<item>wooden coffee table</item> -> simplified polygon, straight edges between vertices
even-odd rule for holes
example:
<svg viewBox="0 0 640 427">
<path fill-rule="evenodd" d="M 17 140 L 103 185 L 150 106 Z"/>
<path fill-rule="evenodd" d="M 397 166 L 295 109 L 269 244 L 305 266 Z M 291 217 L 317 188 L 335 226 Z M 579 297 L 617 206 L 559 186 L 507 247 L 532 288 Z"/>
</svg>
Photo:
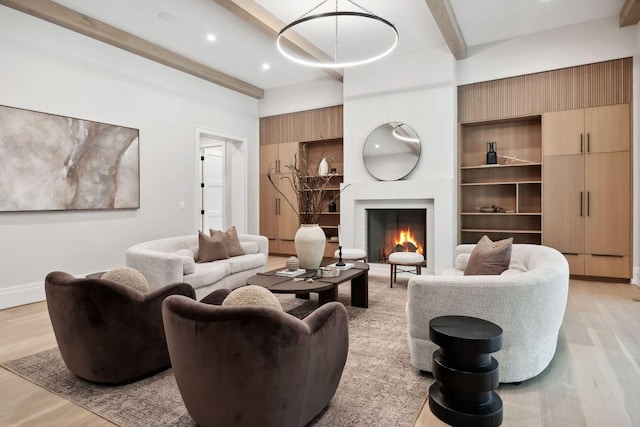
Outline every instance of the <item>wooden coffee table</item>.
<svg viewBox="0 0 640 427">
<path fill-rule="evenodd" d="M 275 275 L 275 272 L 282 270 L 282 268 L 264 273 L 260 273 L 247 279 L 247 284 L 262 286 L 274 293 L 294 293 L 297 297 L 309 299 L 309 293 L 314 292 L 319 294 L 319 306 L 331 301 L 336 301 L 338 296 L 338 286 L 343 282 L 351 281 L 351 305 L 355 307 L 368 308 L 368 278 L 369 264 L 362 262 L 355 262 L 353 267 L 348 270 L 341 271 L 339 276 L 335 277 L 325 277 L 314 279 L 312 283 L 305 280 L 297 281 L 291 278 Z"/>
</svg>

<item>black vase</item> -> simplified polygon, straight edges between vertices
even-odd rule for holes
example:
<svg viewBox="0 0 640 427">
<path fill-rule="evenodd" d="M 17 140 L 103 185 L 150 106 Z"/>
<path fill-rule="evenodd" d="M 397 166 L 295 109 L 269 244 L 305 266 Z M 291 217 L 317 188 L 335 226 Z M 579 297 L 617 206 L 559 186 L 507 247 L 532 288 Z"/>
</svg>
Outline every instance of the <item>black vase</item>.
<svg viewBox="0 0 640 427">
<path fill-rule="evenodd" d="M 331 201 L 328 206 L 328 211 L 331 212 L 337 212 L 337 206 L 335 200 L 333 201 Z"/>
<path fill-rule="evenodd" d="M 496 142 L 488 142 L 487 145 L 486 164 L 497 164 Z"/>
</svg>

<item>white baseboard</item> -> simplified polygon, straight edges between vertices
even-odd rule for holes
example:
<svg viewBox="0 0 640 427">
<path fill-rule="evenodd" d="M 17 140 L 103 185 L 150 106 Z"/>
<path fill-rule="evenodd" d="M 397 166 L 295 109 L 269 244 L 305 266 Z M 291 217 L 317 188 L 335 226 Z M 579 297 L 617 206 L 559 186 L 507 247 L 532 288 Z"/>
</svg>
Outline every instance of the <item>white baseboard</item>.
<svg viewBox="0 0 640 427">
<path fill-rule="evenodd" d="M 37 282 L 35 283 L 21 285 L 5 288 L 0 288 L 0 309 L 3 309 L 28 304 L 45 300 L 44 282 Z"/>
</svg>

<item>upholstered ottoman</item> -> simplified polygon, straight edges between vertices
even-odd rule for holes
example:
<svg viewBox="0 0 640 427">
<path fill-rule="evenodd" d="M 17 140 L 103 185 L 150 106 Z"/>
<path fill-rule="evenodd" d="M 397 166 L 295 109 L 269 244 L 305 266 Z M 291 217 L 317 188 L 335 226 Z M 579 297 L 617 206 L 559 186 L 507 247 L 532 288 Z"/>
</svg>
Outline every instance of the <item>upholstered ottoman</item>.
<svg viewBox="0 0 640 427">
<path fill-rule="evenodd" d="M 368 257 L 367 253 L 364 250 L 355 248 L 342 248 L 342 259 L 345 261 L 358 261 L 362 260 L 362 261 L 366 262 Z M 338 259 L 340 250 L 336 250 L 334 254 L 334 258 Z"/>
<path fill-rule="evenodd" d="M 421 253 L 414 252 L 394 252 L 389 255 L 388 260 L 390 267 L 390 288 L 396 280 L 397 272 L 397 266 L 408 266 L 416 268 L 416 275 L 421 275 L 421 266 L 426 266 L 426 261 Z"/>
</svg>

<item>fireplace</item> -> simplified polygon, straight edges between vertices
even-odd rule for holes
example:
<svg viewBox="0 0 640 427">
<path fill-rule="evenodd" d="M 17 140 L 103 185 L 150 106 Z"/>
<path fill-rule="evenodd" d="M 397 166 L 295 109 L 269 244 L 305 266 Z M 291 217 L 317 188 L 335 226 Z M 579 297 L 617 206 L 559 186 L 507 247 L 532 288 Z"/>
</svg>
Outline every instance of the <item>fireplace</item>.
<svg viewBox="0 0 640 427">
<path fill-rule="evenodd" d="M 366 209 L 366 244 L 369 263 L 386 263 L 390 253 L 397 252 L 417 252 L 426 257 L 427 227 L 427 210 L 420 208 L 415 209 Z"/>
</svg>

